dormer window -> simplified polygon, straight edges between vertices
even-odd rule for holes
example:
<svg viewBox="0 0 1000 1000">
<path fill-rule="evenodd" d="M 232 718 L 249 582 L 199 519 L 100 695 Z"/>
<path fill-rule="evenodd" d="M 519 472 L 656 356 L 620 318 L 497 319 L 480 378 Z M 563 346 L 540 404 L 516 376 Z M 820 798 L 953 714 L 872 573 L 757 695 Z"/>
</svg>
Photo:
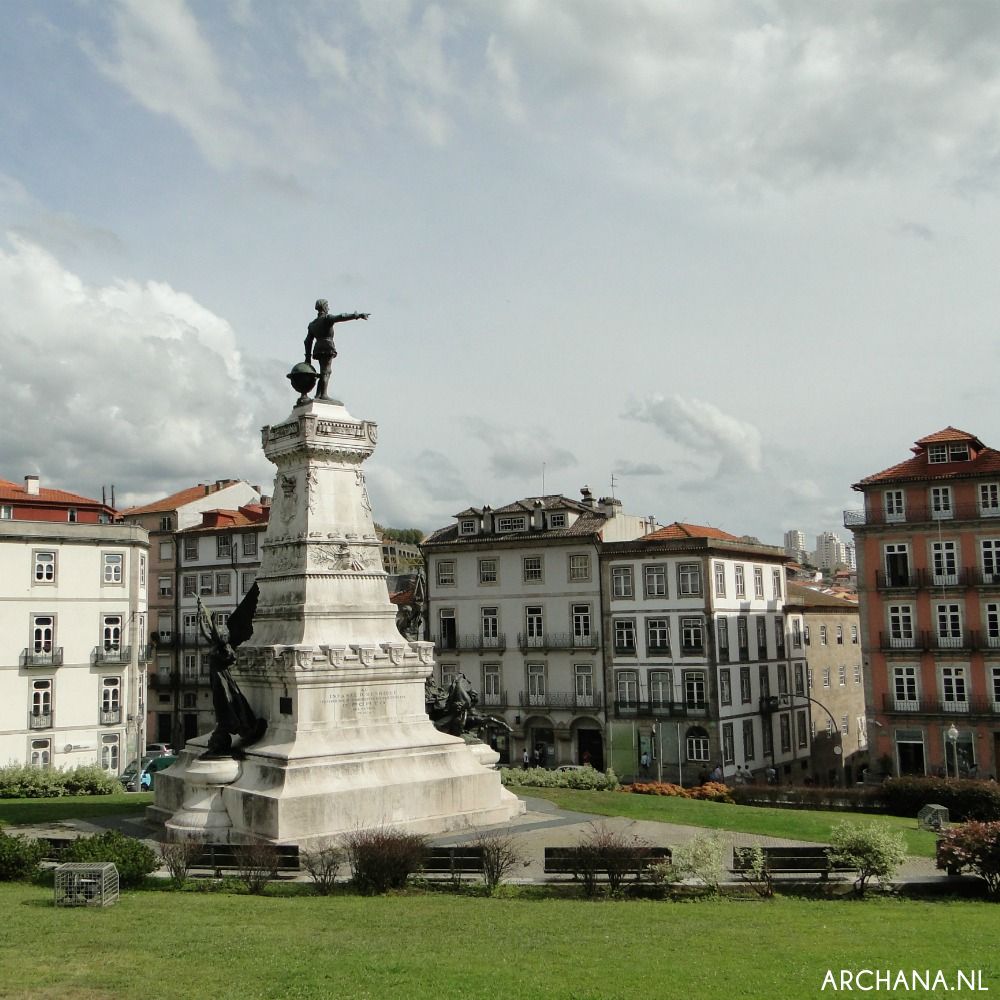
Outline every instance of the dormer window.
<svg viewBox="0 0 1000 1000">
<path fill-rule="evenodd" d="M 969 460 L 969 450 L 967 445 L 963 443 L 953 443 L 949 445 L 949 461 L 954 462 L 961 462 Z"/>
<path fill-rule="evenodd" d="M 943 444 L 929 445 L 927 451 L 928 463 L 933 464 L 944 463 L 948 461 L 948 448 Z"/>
<path fill-rule="evenodd" d="M 496 530 L 499 532 L 513 532 L 526 530 L 526 519 L 523 515 L 519 517 L 498 517 L 496 520 Z"/>
<path fill-rule="evenodd" d="M 554 513 L 550 515 L 549 524 L 550 528 L 565 528 L 567 525 L 567 515 L 564 513 Z"/>
<path fill-rule="evenodd" d="M 460 521 L 459 529 L 460 535 L 470 535 L 476 533 L 476 523 L 474 519 L 464 519 Z"/>
</svg>

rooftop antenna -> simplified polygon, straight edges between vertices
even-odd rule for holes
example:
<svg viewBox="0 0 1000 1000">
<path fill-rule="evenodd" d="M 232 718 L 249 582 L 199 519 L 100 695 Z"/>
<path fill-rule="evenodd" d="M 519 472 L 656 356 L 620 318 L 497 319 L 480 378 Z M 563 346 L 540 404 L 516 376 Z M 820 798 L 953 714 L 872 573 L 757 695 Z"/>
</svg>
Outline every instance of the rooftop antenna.
<svg viewBox="0 0 1000 1000">
<path fill-rule="evenodd" d="M 612 498 L 615 498 L 615 490 L 617 483 L 616 475 L 612 472 L 610 479 L 611 494 Z"/>
<path fill-rule="evenodd" d="M 541 484 L 541 495 L 545 497 L 545 467 L 546 463 L 542 461 Z"/>
</svg>

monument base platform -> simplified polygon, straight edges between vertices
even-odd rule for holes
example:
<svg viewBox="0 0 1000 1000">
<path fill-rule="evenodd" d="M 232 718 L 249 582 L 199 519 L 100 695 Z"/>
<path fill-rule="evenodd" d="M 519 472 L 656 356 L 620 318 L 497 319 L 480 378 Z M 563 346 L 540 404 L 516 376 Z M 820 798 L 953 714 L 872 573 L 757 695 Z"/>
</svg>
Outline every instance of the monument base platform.
<svg viewBox="0 0 1000 1000">
<path fill-rule="evenodd" d="M 524 803 L 499 783 L 499 774 L 483 763 L 497 755 L 486 746 L 470 747 L 461 740 L 364 754 L 327 754 L 290 759 L 273 753 L 249 751 L 242 761 L 205 757 L 204 738 L 189 742 L 176 764 L 156 776 L 156 803 L 146 811 L 149 821 L 163 823 L 171 837 L 218 843 L 294 843 L 304 848 L 316 848 L 356 830 L 383 826 L 430 835 L 504 824 L 524 812 Z"/>
</svg>

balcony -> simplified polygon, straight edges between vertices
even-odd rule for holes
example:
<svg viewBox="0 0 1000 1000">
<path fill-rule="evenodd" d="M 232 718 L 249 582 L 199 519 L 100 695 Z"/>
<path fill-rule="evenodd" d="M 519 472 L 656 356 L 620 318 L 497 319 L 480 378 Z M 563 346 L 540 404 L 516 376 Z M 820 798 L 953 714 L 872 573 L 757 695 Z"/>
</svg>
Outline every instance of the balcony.
<svg viewBox="0 0 1000 1000">
<path fill-rule="evenodd" d="M 705 656 L 705 648 L 704 643 L 700 643 L 696 644 L 692 643 L 682 643 L 680 649 L 680 654 L 683 656 Z"/>
<path fill-rule="evenodd" d="M 880 591 L 915 590 L 926 585 L 924 572 L 918 570 L 896 571 L 889 573 L 879 570 L 876 574 L 876 589 Z"/>
<path fill-rule="evenodd" d="M 63 647 L 55 647 L 49 650 L 37 650 L 26 648 L 21 653 L 21 665 L 27 667 L 57 667 L 63 665 Z"/>
<path fill-rule="evenodd" d="M 172 679 L 173 675 L 169 672 L 163 673 L 157 672 L 153 672 L 148 675 L 148 683 L 149 687 L 155 690 L 165 690 L 170 689 L 173 685 Z"/>
<path fill-rule="evenodd" d="M 1000 704 L 990 699 L 974 698 L 962 700 L 948 700 L 937 698 L 899 698 L 886 693 L 883 697 L 883 711 L 887 714 L 920 715 L 970 715 L 985 716 L 1000 715 Z"/>
<path fill-rule="evenodd" d="M 660 699 L 643 699 L 641 700 L 618 700 L 614 702 L 614 715 L 619 718 L 642 717 L 671 717 L 680 718 L 704 716 L 707 712 L 707 702 L 673 702 Z"/>
<path fill-rule="evenodd" d="M 930 649 L 937 651 L 949 651 L 958 650 L 967 651 L 977 648 L 976 633 L 969 630 L 960 630 L 954 634 L 942 635 L 935 632 L 930 634 Z"/>
<path fill-rule="evenodd" d="M 880 633 L 880 649 L 885 652 L 918 652 L 929 648 L 929 634 L 924 631 L 905 631 L 901 634 L 891 633 Z"/>
<path fill-rule="evenodd" d="M 545 633 L 518 633 L 517 640 L 518 646 L 523 652 L 534 649 L 553 650 L 565 650 L 580 649 L 593 651 L 597 649 L 599 644 L 599 637 L 597 633 L 593 633 L 586 635 L 578 635 L 574 633 Z"/>
<path fill-rule="evenodd" d="M 92 653 L 92 659 L 95 664 L 106 663 L 128 663 L 131 659 L 131 646 L 107 646 L 101 645 L 95 647 Z"/>
<path fill-rule="evenodd" d="M 966 571 L 970 576 L 973 585 L 990 588 L 1000 588 L 1000 572 L 989 572 L 976 568 Z"/>
<path fill-rule="evenodd" d="M 506 690 L 501 692 L 480 693 L 479 704 L 479 708 L 506 708 L 509 704 Z"/>
<path fill-rule="evenodd" d="M 152 661 L 155 655 L 156 648 L 152 645 L 144 645 L 139 647 L 138 657 L 140 662 L 147 663 Z"/>
<path fill-rule="evenodd" d="M 787 694 L 782 694 L 775 696 L 767 696 L 759 698 L 759 712 L 767 714 L 791 707 L 791 696 Z"/>
<path fill-rule="evenodd" d="M 30 712 L 28 719 L 28 725 L 30 730 L 38 730 L 51 728 L 53 724 L 53 716 L 51 712 Z"/>
<path fill-rule="evenodd" d="M 448 648 L 459 651 L 502 652 L 507 648 L 505 633 L 494 636 L 472 635 L 450 636 L 453 645 L 449 647 L 440 646 L 441 649 Z"/>
<path fill-rule="evenodd" d="M 122 716 L 120 707 L 112 709 L 101 709 L 99 716 L 101 725 L 115 725 L 120 724 Z"/>
<path fill-rule="evenodd" d="M 949 507 L 936 509 L 925 502 L 919 503 L 908 503 L 904 511 L 887 514 L 881 506 L 873 510 L 855 509 L 843 511 L 843 523 L 846 528 L 876 527 L 889 525 L 931 523 L 944 520 L 977 520 L 984 517 L 993 517 L 999 515 L 1000 511 L 990 508 L 984 511 L 977 502 L 953 504 Z"/>
<path fill-rule="evenodd" d="M 539 694 L 520 691 L 519 696 L 519 706 L 556 709 L 600 709 L 602 702 L 602 695 L 598 692 L 585 695 L 570 691 L 555 691 Z"/>
</svg>

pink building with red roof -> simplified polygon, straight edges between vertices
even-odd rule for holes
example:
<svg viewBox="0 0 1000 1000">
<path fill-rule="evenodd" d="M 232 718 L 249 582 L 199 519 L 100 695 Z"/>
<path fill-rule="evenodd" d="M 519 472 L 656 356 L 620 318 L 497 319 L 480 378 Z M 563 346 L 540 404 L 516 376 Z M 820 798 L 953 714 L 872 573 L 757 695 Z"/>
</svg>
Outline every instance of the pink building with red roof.
<svg viewBox="0 0 1000 1000">
<path fill-rule="evenodd" d="M 864 495 L 864 509 L 845 512 L 844 523 L 855 533 L 869 713 L 878 723 L 870 732 L 873 765 L 894 774 L 996 775 L 1000 759 L 1000 453 L 972 434 L 950 426 L 916 441 L 909 459 L 859 481 L 853 488 Z"/>
</svg>

